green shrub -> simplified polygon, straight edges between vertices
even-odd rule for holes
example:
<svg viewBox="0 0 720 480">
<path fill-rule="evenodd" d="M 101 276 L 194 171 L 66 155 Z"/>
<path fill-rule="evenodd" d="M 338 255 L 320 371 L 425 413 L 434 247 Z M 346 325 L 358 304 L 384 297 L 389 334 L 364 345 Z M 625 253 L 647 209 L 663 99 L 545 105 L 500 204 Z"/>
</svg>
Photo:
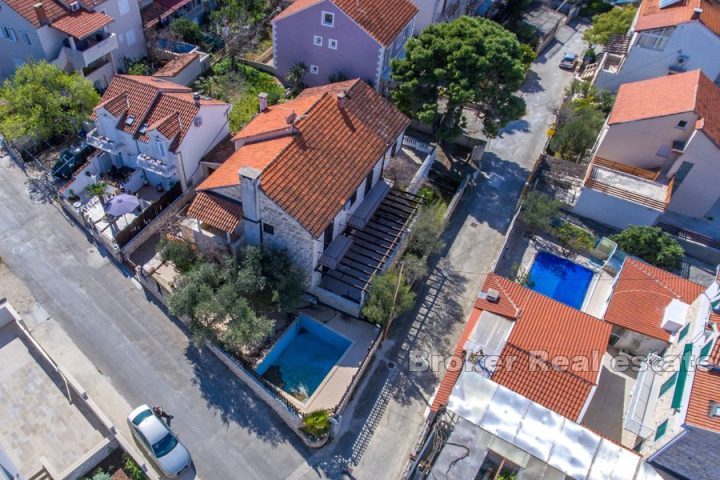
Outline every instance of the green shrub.
<svg viewBox="0 0 720 480">
<path fill-rule="evenodd" d="M 528 193 L 522 205 L 521 213 L 519 217 L 528 230 L 535 232 L 541 232 L 548 231 L 554 218 L 557 216 L 560 210 L 561 203 L 548 195 L 537 191 L 533 191 Z"/>
<path fill-rule="evenodd" d="M 444 226 L 443 221 L 444 214 L 447 208 L 442 202 L 438 201 L 428 205 L 424 205 L 419 208 L 417 215 L 408 239 L 407 247 L 408 251 L 422 258 L 434 253 L 443 248 L 444 244 L 439 238 L 442 232 Z"/>
<path fill-rule="evenodd" d="M 631 225 L 620 233 L 610 237 L 610 239 L 616 242 L 621 250 L 630 255 L 636 256 L 655 266 L 671 271 L 676 270 L 680 267 L 684 254 L 684 250 L 680 244 L 669 235 L 657 227 Z"/>
<path fill-rule="evenodd" d="M 431 204 L 437 201 L 439 197 L 437 190 L 430 185 L 424 184 L 420 188 L 417 195 L 423 198 L 426 204 Z"/>
<path fill-rule="evenodd" d="M 367 299 L 362 309 L 362 315 L 372 322 L 387 328 L 392 321 L 400 315 L 408 310 L 413 306 L 415 299 L 415 294 L 411 291 L 409 283 L 407 281 L 407 277 L 399 278 L 399 272 L 395 269 L 391 269 L 372 279 L 368 292 Z"/>
<path fill-rule="evenodd" d="M 195 247 L 189 242 L 177 239 L 169 240 L 163 237 L 158 244 L 158 249 L 163 262 L 169 261 L 173 263 L 177 269 L 182 273 L 188 272 L 192 268 L 198 257 Z"/>
<path fill-rule="evenodd" d="M 181 38 L 184 41 L 196 45 L 201 45 L 203 42 L 203 33 L 198 24 L 185 18 L 180 18 L 173 20 L 170 26 L 171 31 Z"/>
<path fill-rule="evenodd" d="M 588 231 L 573 224 L 565 221 L 559 228 L 555 229 L 555 236 L 563 247 L 572 249 L 578 251 L 589 251 L 594 247 L 595 241 L 594 235 Z"/>
<path fill-rule="evenodd" d="M 326 410 L 318 410 L 306 414 L 303 418 L 303 425 L 301 428 L 303 432 L 312 437 L 320 439 L 328 435 L 331 429 L 330 412 Z"/>
<path fill-rule="evenodd" d="M 123 468 L 124 472 L 133 480 L 144 480 L 147 478 L 145 474 L 142 470 L 132 458 L 126 454 L 123 454 L 124 463 Z"/>
</svg>

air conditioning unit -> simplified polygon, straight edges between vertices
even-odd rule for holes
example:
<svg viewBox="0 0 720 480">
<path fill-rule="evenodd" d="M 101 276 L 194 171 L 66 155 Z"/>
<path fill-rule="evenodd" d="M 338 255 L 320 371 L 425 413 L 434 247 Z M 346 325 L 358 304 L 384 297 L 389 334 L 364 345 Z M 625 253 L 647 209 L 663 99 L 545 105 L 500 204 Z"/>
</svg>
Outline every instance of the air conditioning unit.
<svg viewBox="0 0 720 480">
<path fill-rule="evenodd" d="M 74 12 L 78 11 L 80 9 L 80 5 L 78 1 L 73 1 L 75 2 L 71 2 L 69 5 L 71 11 Z"/>
</svg>

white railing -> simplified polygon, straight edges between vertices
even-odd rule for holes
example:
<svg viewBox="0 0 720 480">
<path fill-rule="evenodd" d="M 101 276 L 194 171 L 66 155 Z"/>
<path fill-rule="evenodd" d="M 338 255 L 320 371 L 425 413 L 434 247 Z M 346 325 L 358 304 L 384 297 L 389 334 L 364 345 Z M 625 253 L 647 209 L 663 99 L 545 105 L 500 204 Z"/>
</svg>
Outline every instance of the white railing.
<svg viewBox="0 0 720 480">
<path fill-rule="evenodd" d="M 86 135 L 86 139 L 87 143 L 94 147 L 104 151 L 112 154 L 117 153 L 118 149 L 121 145 L 121 143 L 116 142 L 105 136 L 98 135 L 97 129 L 94 129 Z"/>
<path fill-rule="evenodd" d="M 403 136 L 403 145 L 425 153 L 428 153 L 433 149 L 429 143 L 407 135 Z"/>
<path fill-rule="evenodd" d="M 160 175 L 164 177 L 171 177 L 175 173 L 176 169 L 175 165 L 168 165 L 162 161 L 146 154 L 140 153 L 137 158 L 137 167 Z"/>
<path fill-rule="evenodd" d="M 633 388 L 631 401 L 625 418 L 624 428 L 634 433 L 642 438 L 647 438 L 654 433 L 654 430 L 645 424 L 645 418 L 649 411 L 653 410 L 654 401 L 652 394 L 654 380 L 656 375 L 652 368 L 657 356 L 651 354 L 646 361 L 643 362 L 643 367 L 638 374 L 636 382 Z"/>
</svg>

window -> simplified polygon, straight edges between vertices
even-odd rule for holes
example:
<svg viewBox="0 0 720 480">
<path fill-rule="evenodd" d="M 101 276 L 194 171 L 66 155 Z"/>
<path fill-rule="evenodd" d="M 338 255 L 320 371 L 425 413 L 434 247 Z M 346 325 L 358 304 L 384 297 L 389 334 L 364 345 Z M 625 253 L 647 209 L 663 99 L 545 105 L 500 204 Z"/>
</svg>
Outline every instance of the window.
<svg viewBox="0 0 720 480">
<path fill-rule="evenodd" d="M 689 331 L 690 326 L 689 322 L 687 325 L 680 330 L 678 337 L 678 342 L 682 341 L 687 335 Z"/>
<path fill-rule="evenodd" d="M 720 417 L 720 403 L 717 402 L 713 400 L 710 401 L 709 412 L 709 416 L 712 417 Z"/>
<path fill-rule="evenodd" d="M 357 199 L 357 191 L 355 191 L 351 197 L 349 202 L 351 207 L 356 201 Z"/>
<path fill-rule="evenodd" d="M 32 43 L 28 32 L 22 31 L 21 34 L 22 37 L 24 42 L 29 46 L 33 44 Z"/>
<path fill-rule="evenodd" d="M 329 39 L 328 42 L 328 48 L 332 49 L 337 50 L 338 44 L 337 40 L 333 39 Z"/>
<path fill-rule="evenodd" d="M 317 46 L 322 46 L 323 44 L 323 37 L 321 36 L 315 35 L 313 41 L 314 45 Z"/>
<path fill-rule="evenodd" d="M 672 389 L 676 382 L 678 377 L 678 373 L 676 371 L 671 377 L 662 384 L 659 393 L 658 397 L 661 397 L 670 390 Z"/>
<path fill-rule="evenodd" d="M 316 65 L 311 65 L 310 68 L 310 72 L 313 74 L 319 74 L 319 67 Z"/>
<path fill-rule="evenodd" d="M 671 152 L 671 147 L 668 145 L 662 145 L 658 150 L 656 153 L 657 156 L 668 158 Z"/>
<path fill-rule="evenodd" d="M 263 232 L 268 234 L 270 235 L 274 235 L 274 226 L 271 225 L 263 222 Z"/>
<path fill-rule="evenodd" d="M 134 115 L 128 115 L 124 123 L 128 126 L 132 125 L 134 123 L 135 117 Z"/>
<path fill-rule="evenodd" d="M 136 33 L 135 30 L 128 30 L 125 35 L 125 39 L 126 43 L 130 46 L 134 45 L 137 41 Z"/>
<path fill-rule="evenodd" d="M 325 11 L 324 12 L 323 10 L 321 19 L 322 18 L 321 22 L 323 26 L 332 27 L 334 26 L 334 13 Z"/>
<path fill-rule="evenodd" d="M 674 29 L 675 28 L 665 28 L 652 30 L 641 33 L 637 43 L 640 47 L 663 51 L 667 45 Z"/>
<path fill-rule="evenodd" d="M 668 424 L 668 420 L 666 420 L 660 424 L 657 429 L 654 438 L 656 441 L 663 437 L 666 432 Z"/>
<path fill-rule="evenodd" d="M 677 123 L 676 128 L 683 129 L 683 130 L 687 128 L 687 121 L 683 120 L 682 120 Z"/>
<path fill-rule="evenodd" d="M 159 158 L 164 158 L 165 156 L 165 149 L 163 144 L 161 140 L 157 140 L 159 141 L 156 141 L 156 147 L 157 153 Z"/>
<path fill-rule="evenodd" d="M 3 26 L 2 28 L 2 32 L 5 39 L 15 42 L 17 39 L 15 31 L 13 28 Z"/>
</svg>

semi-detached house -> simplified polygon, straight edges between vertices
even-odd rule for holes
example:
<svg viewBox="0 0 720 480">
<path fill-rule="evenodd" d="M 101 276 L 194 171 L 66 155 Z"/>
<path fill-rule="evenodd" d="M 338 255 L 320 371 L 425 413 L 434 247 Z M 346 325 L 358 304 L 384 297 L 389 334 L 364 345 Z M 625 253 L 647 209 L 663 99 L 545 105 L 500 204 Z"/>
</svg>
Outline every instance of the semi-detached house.
<svg viewBox="0 0 720 480">
<path fill-rule="evenodd" d="M 711 222 L 720 208 L 720 88 L 699 70 L 621 85 L 608 120 L 600 134 L 581 190 L 573 208 L 575 213 L 620 229 L 632 225 L 652 225 L 659 221 L 680 227 L 692 223 Z"/>
<path fill-rule="evenodd" d="M 384 168 L 400 147 L 409 119 L 363 81 L 358 79 L 304 90 L 297 98 L 282 104 L 267 106 L 265 95 L 261 94 L 259 114 L 232 139 L 235 152 L 218 165 L 210 164 L 212 172 L 197 188 L 198 194 L 188 211 L 188 216 L 196 220 L 195 235 L 219 233 L 248 245 L 267 245 L 287 250 L 306 276 L 310 289 L 322 302 L 353 315 L 358 316 L 370 280 L 392 263 L 418 204 L 415 196 L 395 188 L 383 177 Z"/>
<path fill-rule="evenodd" d="M 0 80 L 10 77 L 19 65 L 32 60 L 44 60 L 57 66 L 67 72 L 76 71 L 94 83 L 97 88 L 106 89 L 116 71 L 124 67 L 124 60 L 143 57 L 146 51 L 137 2 L 133 0 L 79 0 L 75 1 L 47 0 L 37 2 L 33 0 L 0 0 L 0 57 Z"/>
<path fill-rule="evenodd" d="M 594 76 L 595 86 L 615 92 L 623 84 L 699 69 L 708 77 L 716 83 L 720 77 L 720 3 L 716 0 L 643 0 L 627 37 L 623 40 L 614 39 L 612 43 L 606 47 Z"/>
<path fill-rule="evenodd" d="M 360 78 L 369 82 L 379 90 L 390 80 L 391 64 L 392 59 L 404 57 L 404 45 L 413 32 L 414 19 L 418 11 L 417 7 L 409 0 L 297 0 L 272 19 L 273 58 L 274 66 L 279 77 L 284 78 L 295 64 L 302 63 L 308 68 L 303 81 L 311 87 L 327 83 L 330 76 L 341 74 L 348 78 Z"/>
</svg>

